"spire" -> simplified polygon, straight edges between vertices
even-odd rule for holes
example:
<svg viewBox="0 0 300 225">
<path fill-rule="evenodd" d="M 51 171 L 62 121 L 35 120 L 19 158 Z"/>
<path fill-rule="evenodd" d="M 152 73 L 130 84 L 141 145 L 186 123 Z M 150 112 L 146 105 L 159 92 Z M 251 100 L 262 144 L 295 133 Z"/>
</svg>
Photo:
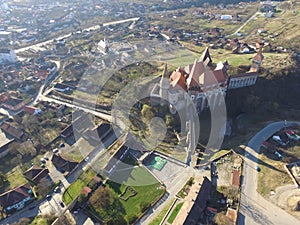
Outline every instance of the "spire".
<svg viewBox="0 0 300 225">
<path fill-rule="evenodd" d="M 207 46 L 199 59 L 199 62 L 203 62 L 207 65 L 211 64 L 212 62 L 212 60 L 210 54 L 209 49 Z"/>
<path fill-rule="evenodd" d="M 167 63 L 165 63 L 164 71 L 163 71 L 160 83 L 160 91 L 159 91 L 161 99 L 161 105 L 164 105 L 168 98 L 168 90 L 170 86 L 169 78 L 167 68 Z"/>
<path fill-rule="evenodd" d="M 168 74 L 167 67 L 167 63 L 165 63 L 165 65 L 162 76 L 164 78 L 169 79 Z"/>
</svg>

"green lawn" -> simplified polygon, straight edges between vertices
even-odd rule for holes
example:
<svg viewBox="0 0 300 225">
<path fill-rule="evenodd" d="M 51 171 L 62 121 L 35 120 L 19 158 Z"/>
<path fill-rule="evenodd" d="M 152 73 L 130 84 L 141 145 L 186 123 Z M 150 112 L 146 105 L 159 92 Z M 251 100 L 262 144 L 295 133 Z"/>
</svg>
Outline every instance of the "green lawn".
<svg viewBox="0 0 300 225">
<path fill-rule="evenodd" d="M 142 213 L 141 204 L 150 205 L 158 199 L 164 194 L 164 189 L 161 188 L 161 184 L 143 167 L 134 167 L 130 173 L 130 174 L 126 173 L 122 174 L 122 171 L 118 172 L 118 175 L 125 178 L 124 183 L 120 184 L 110 180 L 107 181 L 107 186 L 112 192 L 119 205 L 122 210 L 117 210 L 125 219 L 128 223 L 130 216 L 140 216 Z M 137 192 L 137 194 L 126 201 L 119 198 L 119 195 L 123 192 L 127 185 L 132 186 Z M 100 215 L 104 215 L 109 214 L 110 208 L 105 209 L 95 209 Z M 144 184 L 148 184 L 150 185 L 140 186 L 135 186 L 135 184 L 138 185 Z M 120 170 L 120 166 L 118 165 L 118 166 Z"/>
<path fill-rule="evenodd" d="M 87 170 L 89 171 L 84 172 L 75 182 L 70 185 L 64 193 L 63 196 L 63 201 L 64 201 L 66 205 L 68 205 L 79 195 L 81 191 L 95 175 L 95 172 L 91 170 Z"/>
<path fill-rule="evenodd" d="M 25 184 L 27 181 L 24 177 L 21 169 L 20 166 L 17 166 L 6 174 L 7 176 L 7 180 L 9 183 L 9 188 L 11 189 L 18 186 Z"/>
<path fill-rule="evenodd" d="M 178 203 L 175 208 L 172 212 L 167 221 L 168 223 L 172 224 L 174 221 L 181 208 L 182 207 L 184 202 L 180 202 L 182 203 Z"/>
</svg>

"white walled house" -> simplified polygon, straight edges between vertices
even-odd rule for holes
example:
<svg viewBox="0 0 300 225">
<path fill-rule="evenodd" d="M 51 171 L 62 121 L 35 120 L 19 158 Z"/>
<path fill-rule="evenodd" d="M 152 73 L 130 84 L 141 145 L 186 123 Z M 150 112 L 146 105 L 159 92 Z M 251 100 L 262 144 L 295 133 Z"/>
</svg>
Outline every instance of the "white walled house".
<svg viewBox="0 0 300 225">
<path fill-rule="evenodd" d="M 0 49 L 0 63 L 3 63 L 8 62 L 13 63 L 17 61 L 17 57 L 14 50 L 10 49 Z"/>
</svg>

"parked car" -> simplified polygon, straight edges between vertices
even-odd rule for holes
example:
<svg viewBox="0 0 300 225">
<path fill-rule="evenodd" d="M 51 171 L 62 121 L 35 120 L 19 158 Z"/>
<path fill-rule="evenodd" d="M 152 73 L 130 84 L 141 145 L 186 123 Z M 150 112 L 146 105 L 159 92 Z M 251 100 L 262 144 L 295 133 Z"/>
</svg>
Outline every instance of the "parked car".
<svg viewBox="0 0 300 225">
<path fill-rule="evenodd" d="M 65 147 L 65 144 L 64 143 L 60 143 L 59 147 L 61 148 Z"/>
<path fill-rule="evenodd" d="M 283 158 L 282 154 L 276 151 L 275 154 L 278 158 L 282 159 Z"/>
<path fill-rule="evenodd" d="M 59 152 L 58 148 L 54 148 L 56 149 L 53 149 L 53 153 L 55 154 Z"/>
<path fill-rule="evenodd" d="M 46 163 L 46 160 L 44 158 L 40 158 L 40 160 L 42 163 Z"/>
<path fill-rule="evenodd" d="M 66 207 L 65 206 L 63 202 L 61 200 L 59 203 L 62 208 Z"/>
<path fill-rule="evenodd" d="M 299 141 L 300 140 L 300 136 L 295 133 L 294 131 L 290 130 L 286 130 L 285 133 L 288 137 L 288 138 L 292 140 Z"/>
<path fill-rule="evenodd" d="M 52 196 L 48 194 L 46 197 L 46 198 L 48 201 L 51 200 Z"/>
<path fill-rule="evenodd" d="M 55 193 L 59 193 L 61 191 L 60 187 L 57 186 L 54 190 Z"/>
<path fill-rule="evenodd" d="M 43 157 L 43 158 L 48 161 L 50 159 L 46 156 Z"/>
<path fill-rule="evenodd" d="M 258 166 L 256 166 L 256 171 L 260 172 L 261 170 L 262 169 Z"/>
<path fill-rule="evenodd" d="M 283 140 L 279 137 L 281 136 L 275 136 L 275 134 L 272 138 L 272 139 L 282 146 L 286 146 L 287 144 L 287 142 L 281 141 Z"/>
</svg>

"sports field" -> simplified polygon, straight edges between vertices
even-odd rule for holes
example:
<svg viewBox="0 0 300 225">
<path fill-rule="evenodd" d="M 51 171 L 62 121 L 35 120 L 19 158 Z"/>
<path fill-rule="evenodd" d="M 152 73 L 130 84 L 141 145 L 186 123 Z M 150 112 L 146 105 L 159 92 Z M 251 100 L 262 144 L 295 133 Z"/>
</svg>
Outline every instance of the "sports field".
<svg viewBox="0 0 300 225">
<path fill-rule="evenodd" d="M 152 163 L 152 167 L 155 169 L 160 171 L 164 166 L 167 162 L 166 160 L 158 156 L 156 156 L 153 161 Z"/>
</svg>

